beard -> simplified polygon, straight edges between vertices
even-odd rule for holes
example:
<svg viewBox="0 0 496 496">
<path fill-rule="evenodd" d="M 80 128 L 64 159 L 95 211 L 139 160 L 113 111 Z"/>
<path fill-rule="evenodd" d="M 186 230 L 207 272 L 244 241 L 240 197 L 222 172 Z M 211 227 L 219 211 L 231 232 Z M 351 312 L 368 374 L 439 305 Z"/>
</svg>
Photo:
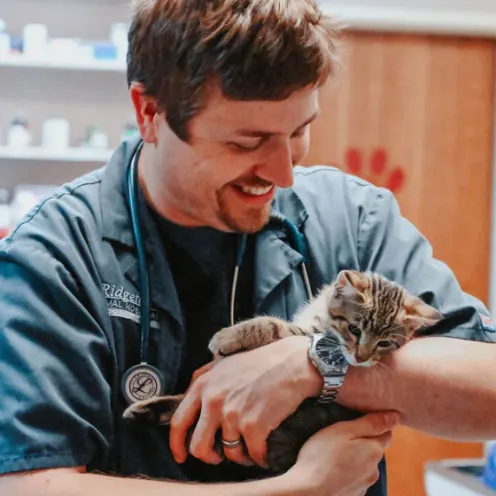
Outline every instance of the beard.
<svg viewBox="0 0 496 496">
<path fill-rule="evenodd" d="M 249 209 L 242 213 L 233 211 L 222 192 L 219 192 L 217 196 L 219 211 L 218 215 L 221 220 L 229 229 L 231 231 L 239 233 L 252 234 L 262 230 L 269 222 L 271 208 L 270 204 L 264 205 L 264 207 L 255 209 Z"/>
</svg>

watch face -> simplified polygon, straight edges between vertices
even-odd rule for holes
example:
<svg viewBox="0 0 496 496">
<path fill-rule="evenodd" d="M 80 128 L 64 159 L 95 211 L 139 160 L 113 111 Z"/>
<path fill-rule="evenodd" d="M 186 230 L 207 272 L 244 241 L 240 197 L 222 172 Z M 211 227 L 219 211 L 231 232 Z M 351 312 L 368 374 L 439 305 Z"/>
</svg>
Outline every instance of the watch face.
<svg viewBox="0 0 496 496">
<path fill-rule="evenodd" d="M 346 362 L 341 349 L 341 344 L 338 338 L 337 338 L 331 334 L 326 334 L 317 342 L 315 348 L 316 354 L 321 361 L 328 365 L 333 366 L 340 366 Z"/>
</svg>

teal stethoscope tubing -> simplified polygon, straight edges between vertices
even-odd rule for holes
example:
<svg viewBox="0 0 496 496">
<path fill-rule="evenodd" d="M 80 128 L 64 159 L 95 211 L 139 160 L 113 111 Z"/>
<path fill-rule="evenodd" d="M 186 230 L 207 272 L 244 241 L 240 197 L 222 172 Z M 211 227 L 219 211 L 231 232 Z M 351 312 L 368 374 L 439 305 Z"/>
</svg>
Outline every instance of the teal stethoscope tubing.
<svg viewBox="0 0 496 496">
<path fill-rule="evenodd" d="M 141 307 L 140 327 L 141 333 L 140 353 L 141 363 L 147 366 L 150 329 L 150 311 L 151 301 L 149 280 L 143 239 L 139 221 L 140 215 L 138 197 L 138 158 L 142 145 L 140 145 L 129 165 L 127 181 L 129 210 L 134 238 L 137 251 Z M 307 253 L 304 237 L 294 224 L 279 212 L 272 211 L 269 223 L 278 225 L 285 231 L 291 245 L 302 257 L 301 269 L 307 295 L 309 301 L 313 295 L 306 265 Z M 240 269 L 246 250 L 248 236 L 244 234 L 238 235 L 236 261 L 231 290 L 229 319 L 231 327 L 235 322 L 235 308 L 236 292 Z"/>
</svg>

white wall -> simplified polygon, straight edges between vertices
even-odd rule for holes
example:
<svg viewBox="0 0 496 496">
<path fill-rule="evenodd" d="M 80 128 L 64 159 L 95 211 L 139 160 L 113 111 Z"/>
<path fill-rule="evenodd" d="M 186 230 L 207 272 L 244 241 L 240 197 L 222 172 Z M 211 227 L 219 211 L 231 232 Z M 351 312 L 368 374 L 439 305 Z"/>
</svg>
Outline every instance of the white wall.
<svg viewBox="0 0 496 496">
<path fill-rule="evenodd" d="M 496 2 L 493 0 L 347 0 L 340 3 L 350 6 L 364 6 L 368 8 L 382 7 L 395 8 L 407 8 L 413 10 L 457 11 L 468 11 L 472 12 L 476 11 L 485 14 L 489 13 L 496 14 Z M 331 4 L 340 2 L 332 0 L 320 0 L 320 4 Z"/>
<path fill-rule="evenodd" d="M 496 37 L 496 0 L 319 0 L 325 11 L 337 14 L 353 28 L 358 29 L 377 29 L 387 31 L 404 31 L 428 33 Z"/>
</svg>

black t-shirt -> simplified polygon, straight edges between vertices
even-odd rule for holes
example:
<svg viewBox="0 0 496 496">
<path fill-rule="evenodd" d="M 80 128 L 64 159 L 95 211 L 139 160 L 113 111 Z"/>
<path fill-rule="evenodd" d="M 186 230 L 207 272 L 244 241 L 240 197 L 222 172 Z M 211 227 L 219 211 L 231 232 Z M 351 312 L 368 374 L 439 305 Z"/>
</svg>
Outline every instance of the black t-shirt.
<svg viewBox="0 0 496 496">
<path fill-rule="evenodd" d="M 179 376 L 176 392 L 183 393 L 189 386 L 193 372 L 212 360 L 212 356 L 207 347 L 212 336 L 219 330 L 229 325 L 229 306 L 236 256 L 237 235 L 218 231 L 211 228 L 189 228 L 177 225 L 159 216 L 156 212 L 152 211 L 159 230 L 178 294 L 186 330 L 186 345 L 185 356 Z M 184 465 L 184 471 L 192 480 L 208 482 L 213 481 L 236 481 L 262 477 L 264 472 L 256 468 L 247 468 L 234 464 L 215 466 L 207 465 L 190 457 Z M 250 236 L 242 266 L 236 292 L 235 322 L 253 317 L 253 278 L 254 236 Z"/>
</svg>

